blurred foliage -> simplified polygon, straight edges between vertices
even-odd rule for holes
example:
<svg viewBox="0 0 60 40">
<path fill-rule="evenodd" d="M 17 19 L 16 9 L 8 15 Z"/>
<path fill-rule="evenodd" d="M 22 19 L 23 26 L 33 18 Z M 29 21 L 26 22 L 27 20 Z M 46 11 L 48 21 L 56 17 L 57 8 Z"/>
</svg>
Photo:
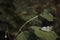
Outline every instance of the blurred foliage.
<svg viewBox="0 0 60 40">
<path fill-rule="evenodd" d="M 57 6 L 59 5 L 55 4 L 55 1 L 53 0 L 0 0 L 0 31 L 3 31 L 9 33 L 6 35 L 10 35 L 9 34 L 13 36 L 15 36 L 14 39 L 19 40 L 57 40 L 55 39 L 59 36 L 56 34 L 60 32 L 60 30 L 59 30 L 58 32 L 58 28 L 60 29 L 60 28 L 59 25 L 60 27 L 60 17 L 59 13 L 60 13 L 59 11 L 56 11 L 56 7 L 54 6 L 58 5 Z M 50 32 L 46 32 L 40 29 L 46 25 L 49 26 L 51 26 L 49 25 L 53 26 L 53 30 L 49 31 Z M 10 38 L 12 37 L 7 36 Z M 46 23 L 44 23 L 45 20 Z"/>
<path fill-rule="evenodd" d="M 42 28 L 35 26 L 37 27 L 33 26 L 32 28 L 34 31 L 34 32 L 38 37 L 43 39 L 44 40 L 56 40 L 57 35 L 56 35 L 54 31 L 47 32 L 39 30 Z"/>
</svg>

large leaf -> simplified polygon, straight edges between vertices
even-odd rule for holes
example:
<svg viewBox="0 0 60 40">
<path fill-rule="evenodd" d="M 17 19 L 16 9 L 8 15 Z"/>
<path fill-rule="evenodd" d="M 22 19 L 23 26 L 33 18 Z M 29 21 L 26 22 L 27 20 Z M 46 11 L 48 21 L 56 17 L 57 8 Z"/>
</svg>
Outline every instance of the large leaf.
<svg viewBox="0 0 60 40">
<path fill-rule="evenodd" d="M 44 11 L 39 15 L 41 16 L 49 21 L 53 21 L 53 17 L 50 12 L 50 11 L 49 7 L 48 9 L 44 9 Z"/>
<path fill-rule="evenodd" d="M 47 32 L 43 31 L 40 30 L 40 27 L 32 26 L 31 28 L 33 29 L 35 34 L 36 34 L 36 36 L 43 39 L 44 40 L 56 40 L 57 35 L 56 35 L 54 31 Z"/>
<path fill-rule="evenodd" d="M 22 32 L 18 35 L 16 39 L 19 40 L 27 40 L 29 36 L 29 34 L 26 30 L 26 32 Z"/>
</svg>

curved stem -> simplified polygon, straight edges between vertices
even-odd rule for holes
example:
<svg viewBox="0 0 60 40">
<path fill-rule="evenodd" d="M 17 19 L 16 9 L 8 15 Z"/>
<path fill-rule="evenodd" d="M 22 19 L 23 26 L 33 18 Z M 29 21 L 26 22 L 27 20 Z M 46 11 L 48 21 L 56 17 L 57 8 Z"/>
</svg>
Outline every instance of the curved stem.
<svg viewBox="0 0 60 40">
<path fill-rule="evenodd" d="M 20 31 L 21 33 L 22 28 L 25 27 L 26 24 L 38 17 L 39 16 L 36 16 L 32 18 L 22 25 L 19 30 L 17 36 L 19 33 Z"/>
</svg>

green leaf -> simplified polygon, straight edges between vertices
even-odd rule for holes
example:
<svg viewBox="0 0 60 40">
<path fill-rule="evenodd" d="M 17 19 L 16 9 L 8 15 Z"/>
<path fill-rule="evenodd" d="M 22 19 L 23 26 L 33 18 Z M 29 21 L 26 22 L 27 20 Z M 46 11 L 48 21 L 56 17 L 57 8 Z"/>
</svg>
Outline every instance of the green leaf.
<svg viewBox="0 0 60 40">
<path fill-rule="evenodd" d="M 29 34 L 26 30 L 25 32 L 21 32 L 17 37 L 16 39 L 19 40 L 27 40 L 29 36 Z"/>
<path fill-rule="evenodd" d="M 50 12 L 50 9 L 44 9 L 44 11 L 39 15 L 41 16 L 49 21 L 53 21 L 53 17 Z"/>
<path fill-rule="evenodd" d="M 35 34 L 36 34 L 36 36 L 43 39 L 44 40 L 56 40 L 57 35 L 56 35 L 54 31 L 47 32 L 43 31 L 40 30 L 40 27 L 32 26 L 31 28 L 33 29 Z"/>
<path fill-rule="evenodd" d="M 27 21 L 28 20 L 34 17 L 36 15 L 26 15 L 21 17 L 23 18 L 23 19 Z"/>
</svg>

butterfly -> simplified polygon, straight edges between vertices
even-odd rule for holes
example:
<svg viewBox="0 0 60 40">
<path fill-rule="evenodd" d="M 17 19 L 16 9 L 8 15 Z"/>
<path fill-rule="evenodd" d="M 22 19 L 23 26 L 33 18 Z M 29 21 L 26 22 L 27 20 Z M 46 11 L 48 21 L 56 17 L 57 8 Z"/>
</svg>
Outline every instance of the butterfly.
<svg viewBox="0 0 60 40">
<path fill-rule="evenodd" d="M 53 26 L 49 26 L 45 27 L 45 26 L 40 29 L 43 31 L 50 32 L 51 31 Z"/>
</svg>

